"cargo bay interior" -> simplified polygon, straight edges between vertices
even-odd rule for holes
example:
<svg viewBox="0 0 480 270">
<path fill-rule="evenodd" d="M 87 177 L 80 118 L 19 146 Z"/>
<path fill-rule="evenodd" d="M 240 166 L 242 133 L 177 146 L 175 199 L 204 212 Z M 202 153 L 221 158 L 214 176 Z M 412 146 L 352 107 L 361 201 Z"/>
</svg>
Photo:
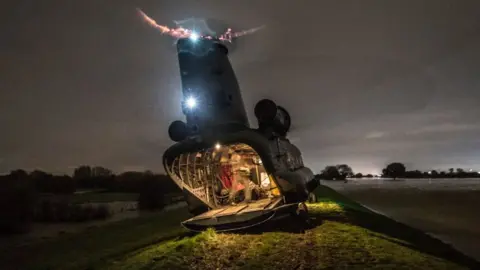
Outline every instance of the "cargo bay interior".
<svg viewBox="0 0 480 270">
<path fill-rule="evenodd" d="M 208 204 L 216 208 L 229 205 L 260 202 L 269 203 L 274 199 L 280 197 L 279 189 L 266 171 L 258 154 L 253 148 L 245 144 L 236 144 L 224 145 L 218 144 L 213 147 L 200 152 L 190 153 L 186 153 L 179 156 L 173 165 L 173 170 L 185 185 L 189 186 L 197 196 L 201 198 Z"/>
</svg>

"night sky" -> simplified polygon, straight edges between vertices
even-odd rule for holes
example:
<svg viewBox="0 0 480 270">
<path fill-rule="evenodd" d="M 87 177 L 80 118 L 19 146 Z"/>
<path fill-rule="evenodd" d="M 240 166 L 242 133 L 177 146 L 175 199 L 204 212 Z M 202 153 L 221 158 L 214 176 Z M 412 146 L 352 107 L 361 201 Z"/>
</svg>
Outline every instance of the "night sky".
<svg viewBox="0 0 480 270">
<path fill-rule="evenodd" d="M 386 163 L 394 161 L 404 162 L 408 169 L 445 169 L 456 167 L 480 169 L 480 0 L 384 1 L 259 0 L 185 1 L 66 1 L 2 1 L 0 13 L 0 173 L 16 168 L 31 170 L 37 168 L 56 173 L 70 172 L 80 164 L 103 165 L 116 171 L 141 170 L 163 171 L 161 160 L 163 152 L 172 142 L 168 139 L 167 128 L 171 121 L 183 118 L 180 105 L 181 93 L 178 65 L 171 38 L 161 35 L 142 21 L 136 12 L 139 7 L 158 22 L 174 26 L 173 21 L 191 17 L 216 19 L 228 23 L 237 31 L 266 24 L 265 30 L 239 40 L 230 58 L 236 71 L 252 126 L 257 126 L 252 112 L 254 105 L 260 98 L 270 98 L 289 110 L 294 121 L 290 138 L 303 152 L 305 163 L 317 172 L 328 164 L 346 163 L 362 173 L 379 173 Z"/>
</svg>

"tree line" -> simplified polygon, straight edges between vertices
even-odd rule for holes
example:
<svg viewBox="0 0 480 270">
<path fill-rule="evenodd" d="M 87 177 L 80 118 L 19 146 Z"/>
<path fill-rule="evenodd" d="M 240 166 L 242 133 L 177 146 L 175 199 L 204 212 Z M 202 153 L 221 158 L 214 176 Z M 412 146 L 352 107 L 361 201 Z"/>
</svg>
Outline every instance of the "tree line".
<svg viewBox="0 0 480 270">
<path fill-rule="evenodd" d="M 380 177 L 397 179 L 398 178 L 409 178 L 414 179 L 429 178 L 427 179 L 436 178 L 480 178 L 480 173 L 476 171 L 459 168 L 451 168 L 446 171 L 440 171 L 434 170 L 428 171 L 412 170 L 408 170 L 404 164 L 400 162 L 394 162 L 387 165 L 382 171 L 381 175 L 377 175 Z M 346 164 L 341 164 L 337 165 L 331 165 L 327 166 L 317 175 L 320 179 L 329 180 L 344 180 L 347 178 L 372 178 L 376 176 L 371 174 L 354 173 L 352 168 Z"/>
<path fill-rule="evenodd" d="M 77 190 L 97 189 L 103 192 L 111 192 L 134 193 L 138 194 L 138 205 L 141 210 L 160 210 L 166 205 L 166 194 L 181 193 L 179 187 L 166 175 L 153 173 L 149 171 L 143 172 L 127 172 L 116 175 L 111 170 L 101 167 L 79 166 L 72 175 L 54 175 L 38 170 L 27 172 L 23 170 L 15 170 L 6 175 L 0 176 L 0 233 L 6 233 L 25 232 L 29 230 L 34 221 L 47 222 L 62 222 L 69 221 L 80 222 L 98 218 L 106 218 L 109 210 L 104 207 L 94 208 L 90 205 L 82 206 L 75 203 L 71 200 Z M 50 194 L 55 196 L 44 196 Z"/>
<path fill-rule="evenodd" d="M 72 175 L 54 175 L 40 170 L 36 170 L 29 172 L 21 169 L 11 171 L 8 175 L 0 176 L 0 180 L 3 186 L 10 181 L 15 181 L 33 185 L 35 190 L 42 193 L 65 194 L 71 194 L 78 190 L 87 189 L 101 189 L 108 192 L 126 192 L 139 193 L 147 180 L 154 179 L 162 183 L 162 187 L 166 193 L 170 193 L 179 192 L 179 188 L 175 184 L 168 175 L 160 174 L 155 174 L 150 171 L 140 172 L 131 171 L 122 173 L 117 175 L 110 170 L 106 168 L 98 166 L 93 167 L 84 165 L 75 169 Z"/>
</svg>

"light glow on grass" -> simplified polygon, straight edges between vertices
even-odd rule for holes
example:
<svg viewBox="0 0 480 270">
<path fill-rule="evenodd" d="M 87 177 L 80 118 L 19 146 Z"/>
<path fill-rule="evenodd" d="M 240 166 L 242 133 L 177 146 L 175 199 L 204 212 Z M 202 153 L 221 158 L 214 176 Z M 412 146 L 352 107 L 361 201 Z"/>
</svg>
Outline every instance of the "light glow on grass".
<svg viewBox="0 0 480 270">
<path fill-rule="evenodd" d="M 311 204 L 307 204 L 309 212 L 313 214 L 324 214 L 337 213 L 337 214 L 345 212 L 343 208 L 340 204 L 333 202 L 318 202 Z"/>
</svg>

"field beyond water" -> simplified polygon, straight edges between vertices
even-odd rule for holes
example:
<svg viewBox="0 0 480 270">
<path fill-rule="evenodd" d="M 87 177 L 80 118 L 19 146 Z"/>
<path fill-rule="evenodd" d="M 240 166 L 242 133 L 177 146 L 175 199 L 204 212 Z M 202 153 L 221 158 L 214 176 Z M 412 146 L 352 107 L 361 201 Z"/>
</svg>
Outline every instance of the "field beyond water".
<svg viewBox="0 0 480 270">
<path fill-rule="evenodd" d="M 189 215 L 184 208 L 144 216 L 139 218 L 120 221 L 111 224 L 74 234 L 66 234 L 54 239 L 26 246 L 7 249 L 0 248 L 0 269 L 346 269 L 479 269 L 480 265 L 472 259 L 458 252 L 451 247 L 419 231 L 372 212 L 325 186 L 321 186 L 316 191 L 319 202 L 309 205 L 312 226 L 306 229 L 293 219 L 287 218 L 270 222 L 249 231 L 233 233 L 217 233 L 211 230 L 198 234 L 189 233 L 179 225 L 180 221 L 186 219 Z"/>
</svg>

